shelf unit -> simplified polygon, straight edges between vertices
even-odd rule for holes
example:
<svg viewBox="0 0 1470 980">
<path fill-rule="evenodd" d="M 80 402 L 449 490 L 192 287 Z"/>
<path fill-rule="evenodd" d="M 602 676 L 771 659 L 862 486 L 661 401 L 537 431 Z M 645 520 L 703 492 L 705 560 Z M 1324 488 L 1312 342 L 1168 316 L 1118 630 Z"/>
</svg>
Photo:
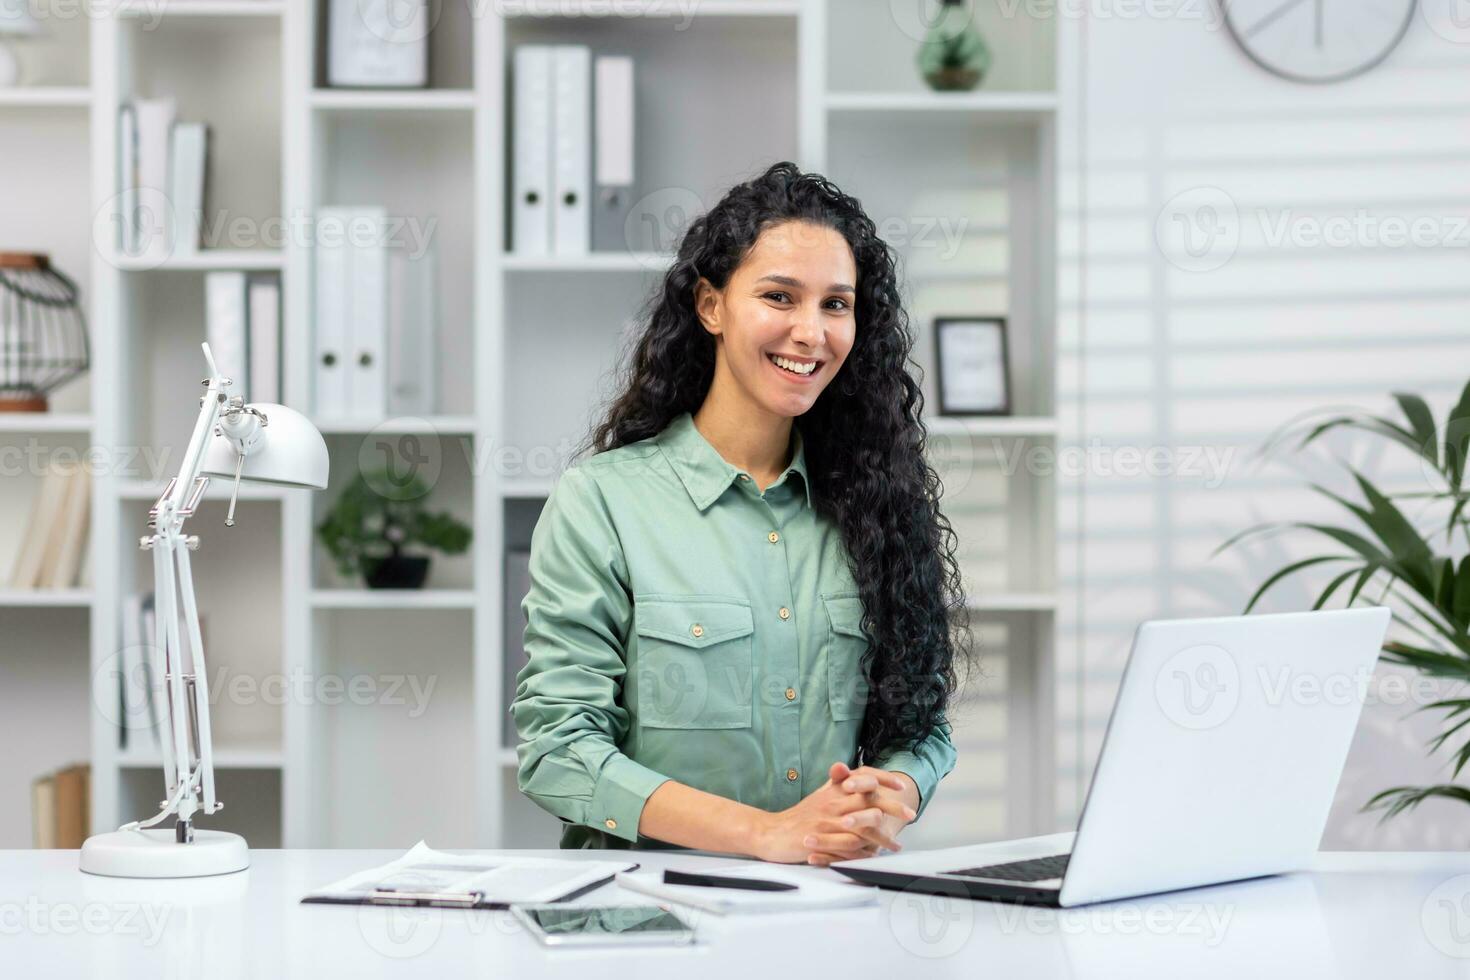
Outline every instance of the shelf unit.
<svg viewBox="0 0 1470 980">
<path fill-rule="evenodd" d="M 935 410 L 930 321 L 937 314 L 1003 314 L 1010 319 L 1017 416 L 926 419 L 960 541 L 985 668 L 956 709 L 962 761 L 912 837 L 925 845 L 1051 829 L 1051 666 L 1055 602 L 1055 477 L 1013 462 L 1055 445 L 1055 115 L 1053 29 L 1045 20 L 985 19 L 981 26 L 1002 58 L 980 93 L 928 93 L 912 71 L 914 40 L 883 1 L 809 0 L 707 0 L 693 8 L 586 1 L 518 4 L 512 17 L 447 3 L 430 37 L 431 87 L 407 93 L 325 88 L 321 2 L 193 0 L 99 16 L 82 39 L 87 75 L 23 95 L 0 95 L 0 135 L 43 119 L 61 132 L 42 147 L 86 148 L 66 190 L 73 198 L 65 248 L 37 236 L 83 275 L 95 355 L 90 381 L 46 418 L 0 420 L 0 441 L 43 437 L 67 445 L 154 448 L 168 461 L 97 474 L 91 550 L 94 586 L 42 599 L 0 593 L 0 623 L 17 617 L 32 632 L 63 619 L 91 661 L 72 665 L 73 709 L 90 718 L 94 830 L 152 812 L 156 754 L 145 745 L 119 750 L 116 727 L 89 705 L 107 702 L 125 595 L 149 586 L 137 544 L 148 505 L 176 466 L 195 408 L 204 273 L 221 268 L 279 271 L 283 289 L 284 401 L 311 409 L 312 254 L 309 241 L 233 242 L 154 265 L 92 243 L 92 215 L 112 200 L 117 106 L 133 94 L 177 96 L 182 117 L 209 122 L 236 156 L 211 185 L 211 206 L 260 224 L 309 216 L 326 205 L 378 204 L 433 229 L 440 258 L 441 358 L 438 412 L 422 419 L 316 419 L 332 452 L 332 486 L 321 494 L 256 487 L 242 494 L 237 528 L 223 527 L 224 486 L 214 485 L 188 528 L 203 540 L 195 560 L 211 673 L 223 670 L 214 729 L 225 810 L 211 825 L 243 831 L 255 846 L 398 846 L 421 836 L 442 847 L 555 846 L 560 824 L 516 791 L 515 746 L 503 743 L 505 630 L 504 556 L 524 547 L 571 449 L 586 433 L 636 309 L 670 262 L 666 250 L 551 258 L 515 254 L 509 239 L 507 113 L 512 51 L 520 43 L 584 43 L 638 60 L 639 174 L 646 188 L 697 210 L 713 204 L 730 185 L 783 158 L 829 175 L 880 223 L 895 219 L 929 410 Z M 409 438 L 433 459 L 433 504 L 474 523 L 470 554 L 436 558 L 427 588 L 411 593 L 368 591 L 340 579 L 313 542 L 313 528 L 366 452 Z M 947 252 L 929 247 L 918 232 L 960 222 Z M 0 815 L 0 846 L 24 846 Z"/>
</svg>

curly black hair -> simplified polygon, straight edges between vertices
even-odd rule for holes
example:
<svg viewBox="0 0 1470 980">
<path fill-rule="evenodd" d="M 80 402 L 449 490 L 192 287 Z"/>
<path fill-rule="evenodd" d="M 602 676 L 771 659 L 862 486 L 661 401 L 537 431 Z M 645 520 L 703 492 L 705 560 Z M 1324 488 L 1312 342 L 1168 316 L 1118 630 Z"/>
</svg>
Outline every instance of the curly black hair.
<svg viewBox="0 0 1470 980">
<path fill-rule="evenodd" d="M 865 608 L 862 624 L 871 641 L 862 665 L 871 693 L 859 740 L 859 764 L 873 764 L 886 749 L 915 748 L 942 718 L 958 685 L 956 660 L 968 661 L 972 639 L 956 553 L 956 534 L 938 506 L 943 486 L 927 459 L 920 370 L 909 358 L 915 339 L 900 301 L 894 257 L 859 203 L 824 177 L 783 161 L 730 190 L 714 207 L 689 223 L 671 266 L 640 312 L 640 327 L 624 357 L 617 396 L 574 456 L 621 447 L 656 435 L 683 411 L 695 413 L 704 401 L 715 371 L 716 344 L 695 313 L 695 285 L 702 276 L 722 290 L 763 231 L 789 221 L 811 222 L 836 230 L 849 243 L 857 269 L 854 344 L 839 373 L 805 414 L 794 420 L 803 438 L 813 506 L 839 527 Z"/>
</svg>

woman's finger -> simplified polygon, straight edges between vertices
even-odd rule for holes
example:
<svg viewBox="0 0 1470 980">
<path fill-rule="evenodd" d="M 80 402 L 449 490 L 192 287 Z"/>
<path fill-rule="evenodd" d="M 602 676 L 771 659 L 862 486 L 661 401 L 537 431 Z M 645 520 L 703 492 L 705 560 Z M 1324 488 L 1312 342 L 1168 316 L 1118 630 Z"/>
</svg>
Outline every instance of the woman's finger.
<svg viewBox="0 0 1470 980">
<path fill-rule="evenodd" d="M 906 788 L 905 780 L 897 772 L 867 767 L 863 768 L 869 768 L 870 773 L 876 777 L 880 784 L 890 789 L 901 792 Z"/>
<path fill-rule="evenodd" d="M 852 860 L 875 856 L 877 848 L 866 848 L 859 852 L 851 855 L 820 852 L 814 852 L 808 856 L 807 863 L 816 866 L 826 866 L 837 861 Z"/>
<path fill-rule="evenodd" d="M 835 833 L 848 832 L 856 834 L 870 844 L 883 847 L 896 852 L 902 850 L 902 844 L 888 832 L 882 823 L 882 814 L 875 810 L 862 812 L 875 814 L 876 817 L 851 825 L 847 825 L 840 821 L 834 824 L 830 822 L 824 822 L 818 826 L 822 831 Z"/>
<path fill-rule="evenodd" d="M 815 832 L 807 835 L 803 841 L 803 846 L 815 851 L 838 853 L 852 853 L 867 847 L 869 843 L 856 833 L 843 831 L 844 832 Z"/>
</svg>

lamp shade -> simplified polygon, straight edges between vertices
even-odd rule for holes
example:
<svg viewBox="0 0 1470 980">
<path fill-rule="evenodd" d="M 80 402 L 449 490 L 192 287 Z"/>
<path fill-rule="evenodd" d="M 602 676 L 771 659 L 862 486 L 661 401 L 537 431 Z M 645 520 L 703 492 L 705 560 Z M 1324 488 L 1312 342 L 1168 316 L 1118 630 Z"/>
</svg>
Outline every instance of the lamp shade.
<svg viewBox="0 0 1470 980">
<path fill-rule="evenodd" d="M 247 454 L 240 472 L 241 481 L 294 488 L 325 489 L 328 481 L 329 457 L 324 439 L 314 425 L 301 413 L 282 405 L 270 403 L 256 403 L 246 407 L 266 417 L 267 424 L 259 430 L 259 437 Z M 205 475 L 234 479 L 238 457 L 229 439 L 222 435 L 212 433 L 200 471 Z"/>
</svg>

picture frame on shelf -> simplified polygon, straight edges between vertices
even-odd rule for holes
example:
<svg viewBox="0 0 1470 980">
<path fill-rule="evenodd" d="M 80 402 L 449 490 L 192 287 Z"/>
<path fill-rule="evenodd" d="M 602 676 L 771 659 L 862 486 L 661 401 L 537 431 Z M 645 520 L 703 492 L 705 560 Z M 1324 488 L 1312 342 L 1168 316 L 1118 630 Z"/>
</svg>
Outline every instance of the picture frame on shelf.
<svg viewBox="0 0 1470 980">
<path fill-rule="evenodd" d="M 940 416 L 1006 416 L 1012 414 L 1007 320 L 1003 316 L 941 316 L 934 319 L 937 382 Z"/>
</svg>

